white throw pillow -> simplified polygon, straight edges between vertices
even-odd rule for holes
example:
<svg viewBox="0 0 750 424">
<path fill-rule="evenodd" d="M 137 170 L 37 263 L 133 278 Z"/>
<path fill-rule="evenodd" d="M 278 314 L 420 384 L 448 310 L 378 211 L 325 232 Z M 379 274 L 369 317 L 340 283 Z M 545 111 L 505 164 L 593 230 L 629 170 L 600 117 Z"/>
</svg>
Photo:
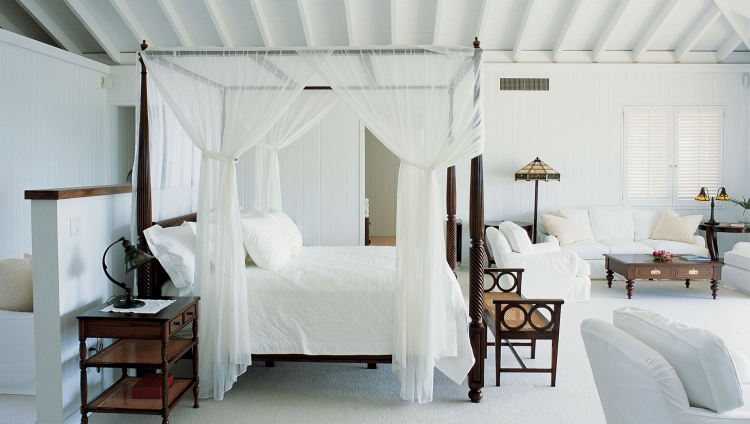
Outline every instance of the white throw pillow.
<svg viewBox="0 0 750 424">
<path fill-rule="evenodd" d="M 292 219 L 282 211 L 273 209 L 269 209 L 269 215 L 274 218 L 283 231 L 283 235 L 289 246 L 291 255 L 296 256 L 303 245 L 303 238 L 298 228 Z"/>
<path fill-rule="evenodd" d="M 194 283 L 195 265 L 195 248 L 196 244 L 195 223 L 185 222 L 181 226 L 163 228 L 157 224 L 143 231 L 144 235 L 153 255 L 155 256 L 169 276 L 173 284 L 178 291 L 180 296 L 187 296 L 191 291 Z"/>
<path fill-rule="evenodd" d="M 665 209 L 652 235 L 652 239 L 657 240 L 666 240 L 677 241 L 687 243 L 692 243 L 694 234 L 703 218 L 703 215 L 681 216 L 669 209 Z"/>
<path fill-rule="evenodd" d="M 744 405 L 743 392 L 730 353 L 721 338 L 706 330 L 691 327 L 665 317 L 657 312 L 634 307 L 625 307 L 614 311 L 613 324 L 658 352 L 673 366 L 683 384 L 691 406 L 704 408 L 720 413 L 730 411 Z"/>
<path fill-rule="evenodd" d="M 493 258 L 498 259 L 498 255 L 502 253 L 511 253 L 512 249 L 506 238 L 497 228 L 493 227 L 488 227 L 486 231 L 486 239 L 490 249 L 490 253 L 492 254 Z"/>
<path fill-rule="evenodd" d="M 20 312 L 33 312 L 33 292 L 32 261 L 30 257 L 26 257 L 22 259 L 18 258 L 10 258 L 0 260 L 0 309 L 9 311 Z"/>
<path fill-rule="evenodd" d="M 585 239 L 594 241 L 594 238 L 589 217 L 589 213 L 587 209 L 560 209 L 554 214 L 572 220 L 583 234 Z"/>
<path fill-rule="evenodd" d="M 499 229 L 505 237 L 510 245 L 513 252 L 524 254 L 529 254 L 533 253 L 532 243 L 528 236 L 528 233 L 521 227 L 511 221 L 504 221 L 499 225 Z"/>
<path fill-rule="evenodd" d="M 289 244 L 283 234 L 283 231 L 276 219 L 265 213 L 260 213 L 250 217 L 245 217 L 241 219 L 243 238 L 243 243 L 247 252 L 258 267 L 265 269 L 274 270 L 278 269 L 284 262 L 291 258 L 291 252 Z"/>
<path fill-rule="evenodd" d="M 553 235 L 558 238 L 560 245 L 566 245 L 585 240 L 585 236 L 573 220 L 558 216 L 553 215 L 541 214 L 541 218 L 547 230 L 548 234 Z"/>
<path fill-rule="evenodd" d="M 633 215 L 630 207 L 592 207 L 589 211 L 591 225 L 594 238 L 596 241 L 611 240 L 621 240 L 634 241 L 634 226 Z"/>
<path fill-rule="evenodd" d="M 663 211 L 659 210 L 637 209 L 632 209 L 634 224 L 634 240 L 638 241 L 651 238 L 657 225 L 663 214 Z"/>
</svg>

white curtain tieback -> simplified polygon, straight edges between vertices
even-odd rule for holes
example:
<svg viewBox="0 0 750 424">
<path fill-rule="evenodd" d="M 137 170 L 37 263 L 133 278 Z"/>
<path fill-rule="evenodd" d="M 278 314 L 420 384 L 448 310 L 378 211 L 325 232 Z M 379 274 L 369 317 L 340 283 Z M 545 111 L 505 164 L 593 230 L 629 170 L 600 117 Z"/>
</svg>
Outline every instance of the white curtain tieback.
<svg viewBox="0 0 750 424">
<path fill-rule="evenodd" d="M 231 156 L 209 151 L 203 151 L 202 154 L 204 158 L 207 158 L 216 160 L 228 163 L 237 162 L 238 162 L 238 158 Z"/>
<path fill-rule="evenodd" d="M 408 165 L 413 167 L 418 168 L 427 172 L 431 172 L 435 170 L 426 167 L 404 159 L 401 159 L 401 162 Z"/>
</svg>

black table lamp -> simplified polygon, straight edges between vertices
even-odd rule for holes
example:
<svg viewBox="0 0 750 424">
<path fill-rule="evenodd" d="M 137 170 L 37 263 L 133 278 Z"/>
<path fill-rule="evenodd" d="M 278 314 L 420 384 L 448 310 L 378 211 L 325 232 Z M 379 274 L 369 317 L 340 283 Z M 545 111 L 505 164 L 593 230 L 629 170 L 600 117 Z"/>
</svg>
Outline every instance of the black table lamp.
<svg viewBox="0 0 750 424">
<path fill-rule="evenodd" d="M 537 232 L 537 217 L 538 195 L 538 181 L 548 181 L 552 180 L 556 181 L 560 181 L 561 177 L 559 172 L 556 171 L 537 157 L 535 160 L 528 164 L 523 168 L 515 173 L 515 181 L 523 180 L 526 181 L 535 181 L 535 198 L 534 205 L 533 228 L 533 238 L 532 242 L 536 244 Z"/>
<path fill-rule="evenodd" d="M 730 199 L 724 187 L 720 187 L 715 198 L 708 195 L 708 190 L 706 187 L 702 187 L 699 194 L 695 199 L 699 201 L 711 201 L 711 208 L 710 219 L 704 224 L 714 226 L 720 224 L 714 218 L 714 200 L 725 201 L 729 201 Z"/>
<path fill-rule="evenodd" d="M 123 283 L 117 281 L 107 272 L 106 256 L 109 249 L 118 242 L 122 242 L 122 245 L 125 250 L 125 258 L 124 262 L 125 270 L 125 274 L 128 274 L 154 258 L 151 254 L 146 253 L 132 245 L 130 241 L 123 237 L 112 243 L 105 251 L 102 260 L 104 273 L 113 283 L 125 290 L 126 298 L 114 304 L 115 307 L 121 309 L 131 309 L 145 306 L 145 302 L 133 299 L 132 290 Z"/>
</svg>

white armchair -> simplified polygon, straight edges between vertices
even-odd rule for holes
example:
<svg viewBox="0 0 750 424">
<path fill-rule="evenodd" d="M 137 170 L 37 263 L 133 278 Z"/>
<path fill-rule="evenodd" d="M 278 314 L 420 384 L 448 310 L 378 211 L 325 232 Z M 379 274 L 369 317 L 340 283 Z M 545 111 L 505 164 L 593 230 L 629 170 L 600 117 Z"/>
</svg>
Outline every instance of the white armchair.
<svg viewBox="0 0 750 424">
<path fill-rule="evenodd" d="M 523 293 L 526 298 L 557 298 L 575 302 L 589 302 L 591 282 L 590 277 L 590 265 L 572 252 L 562 252 L 558 244 L 554 243 L 546 243 L 532 244 L 525 231 L 511 222 L 503 222 L 498 229 L 491 227 L 487 227 L 486 238 L 492 255 L 498 268 L 523 268 Z M 510 283 L 501 280 L 501 284 Z"/>
<path fill-rule="evenodd" d="M 724 258 L 725 265 L 722 270 L 722 283 L 725 288 L 738 291 L 750 296 L 750 243 L 746 242 L 740 242 L 734 245 L 733 250 L 725 253 Z"/>
</svg>

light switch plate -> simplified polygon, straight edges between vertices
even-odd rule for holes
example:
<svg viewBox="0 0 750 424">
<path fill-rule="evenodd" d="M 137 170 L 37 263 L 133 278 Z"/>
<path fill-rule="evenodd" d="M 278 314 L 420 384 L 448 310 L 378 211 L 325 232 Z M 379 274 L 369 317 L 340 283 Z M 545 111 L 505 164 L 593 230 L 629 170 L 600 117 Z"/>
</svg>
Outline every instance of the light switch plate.
<svg viewBox="0 0 750 424">
<path fill-rule="evenodd" d="M 72 237 L 79 236 L 81 233 L 81 217 L 79 216 L 74 216 L 76 217 L 71 217 L 70 222 L 70 236 Z"/>
</svg>

